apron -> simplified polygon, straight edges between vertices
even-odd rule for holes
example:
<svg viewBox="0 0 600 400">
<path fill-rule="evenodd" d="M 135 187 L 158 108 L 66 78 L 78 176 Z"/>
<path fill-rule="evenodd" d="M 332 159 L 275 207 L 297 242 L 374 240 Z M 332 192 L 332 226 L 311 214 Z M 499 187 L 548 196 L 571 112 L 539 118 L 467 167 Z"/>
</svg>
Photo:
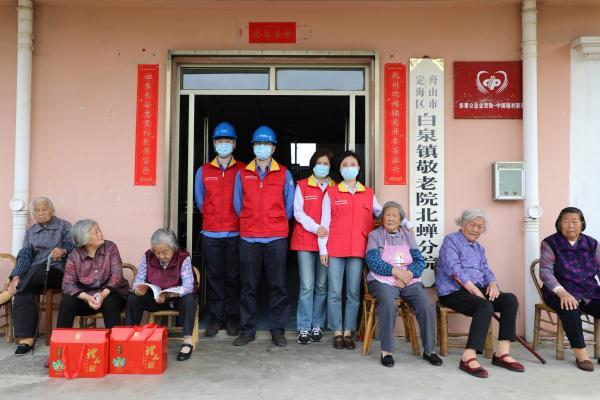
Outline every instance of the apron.
<svg viewBox="0 0 600 400">
<path fill-rule="evenodd" d="M 382 259 L 394 268 L 398 268 L 402 270 L 408 270 L 408 267 L 413 261 L 410 251 L 410 245 L 387 245 L 387 239 L 384 239 L 384 247 L 381 256 Z M 370 280 L 374 279 L 380 282 L 395 286 L 396 286 L 397 280 L 394 276 L 383 276 L 369 271 L 369 278 Z M 420 282 L 420 278 L 412 278 L 407 284 L 407 286 L 416 282 Z"/>
</svg>

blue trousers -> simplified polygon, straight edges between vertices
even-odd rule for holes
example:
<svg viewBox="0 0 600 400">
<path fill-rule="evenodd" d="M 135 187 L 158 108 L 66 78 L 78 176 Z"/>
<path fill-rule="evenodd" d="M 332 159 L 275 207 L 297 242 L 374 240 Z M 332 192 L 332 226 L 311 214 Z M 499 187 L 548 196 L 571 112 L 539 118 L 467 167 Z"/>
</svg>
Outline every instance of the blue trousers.
<svg viewBox="0 0 600 400">
<path fill-rule="evenodd" d="M 309 330 L 313 327 L 323 327 L 325 322 L 327 291 L 327 267 L 323 266 L 320 261 L 319 252 L 311 251 L 297 251 L 299 268 L 300 284 L 297 311 L 297 327 L 298 331 Z"/>
<path fill-rule="evenodd" d="M 357 319 L 360 302 L 360 286 L 362 279 L 363 259 L 355 257 L 337 258 L 339 257 L 329 257 L 329 266 L 327 267 L 328 279 L 327 314 L 328 325 L 331 330 L 337 331 L 346 330 L 351 331 L 356 329 L 357 325 Z M 342 318 L 342 291 L 344 280 L 345 276 L 346 289 L 345 298 L 346 302 L 345 307 L 344 318 Z"/>
</svg>

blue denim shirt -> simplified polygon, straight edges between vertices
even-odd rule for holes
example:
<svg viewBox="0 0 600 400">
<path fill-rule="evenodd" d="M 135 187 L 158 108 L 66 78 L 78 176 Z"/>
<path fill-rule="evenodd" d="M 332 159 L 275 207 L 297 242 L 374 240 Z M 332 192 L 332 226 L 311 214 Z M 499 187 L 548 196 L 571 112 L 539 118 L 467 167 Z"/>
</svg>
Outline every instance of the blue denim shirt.
<svg viewBox="0 0 600 400">
<path fill-rule="evenodd" d="M 456 232 L 449 234 L 444 238 L 440 251 L 436 269 L 436 288 L 439 296 L 447 295 L 459 289 L 459 285 L 452 278 L 453 275 L 457 277 L 464 283 L 471 282 L 481 288 L 487 287 L 492 282 L 497 282 L 494 274 L 490 269 L 485 254 L 484 248 L 476 241 L 471 243 L 466 239 L 461 230 Z"/>
</svg>

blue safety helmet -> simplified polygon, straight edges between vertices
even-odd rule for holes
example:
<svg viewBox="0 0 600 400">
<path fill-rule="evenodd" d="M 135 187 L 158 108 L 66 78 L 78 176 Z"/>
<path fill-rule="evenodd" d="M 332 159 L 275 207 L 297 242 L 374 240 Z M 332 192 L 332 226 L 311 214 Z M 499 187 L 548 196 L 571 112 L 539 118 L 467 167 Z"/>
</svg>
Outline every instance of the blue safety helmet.
<svg viewBox="0 0 600 400">
<path fill-rule="evenodd" d="M 214 129 L 212 138 L 214 139 L 223 138 L 237 139 L 237 137 L 235 129 L 230 123 L 226 122 L 222 122 L 218 124 L 217 124 L 215 128 Z"/>
<path fill-rule="evenodd" d="M 262 142 L 266 142 L 274 144 L 277 144 L 277 140 L 275 132 L 269 127 L 265 125 L 258 127 L 253 134 L 251 143 Z"/>
</svg>

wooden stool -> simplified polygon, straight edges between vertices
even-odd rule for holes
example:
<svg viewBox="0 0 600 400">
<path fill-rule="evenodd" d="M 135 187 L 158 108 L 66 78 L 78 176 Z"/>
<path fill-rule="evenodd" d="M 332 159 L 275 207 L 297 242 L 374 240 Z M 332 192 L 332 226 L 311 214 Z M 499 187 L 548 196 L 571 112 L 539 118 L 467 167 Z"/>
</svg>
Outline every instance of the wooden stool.
<svg viewBox="0 0 600 400">
<path fill-rule="evenodd" d="M 12 313 L 12 303 L 10 301 L 0 306 L 0 322 L 0 328 L 0 332 L 4 331 L 5 339 L 6 342 L 14 342 Z M 10 281 L 8 277 L 16 264 L 16 258 L 10 254 L 4 253 L 0 253 L 0 268 L 7 274 L 2 274 L 7 277 L 4 286 L 2 290 L 6 290 Z M 3 309 L 5 313 L 1 313 Z"/>
<path fill-rule="evenodd" d="M 448 316 L 452 314 L 463 315 L 447 307 L 442 306 L 437 300 L 436 305 L 437 316 L 438 336 L 438 341 L 440 348 L 440 356 L 447 356 L 448 352 L 448 347 L 453 347 L 464 348 L 464 344 L 449 343 L 448 338 L 451 337 L 463 337 L 468 336 L 468 333 L 462 332 L 448 332 Z M 485 358 L 491 359 L 493 355 L 493 341 L 492 324 L 490 320 L 490 324 L 486 338 L 485 344 L 484 355 Z"/>
</svg>

